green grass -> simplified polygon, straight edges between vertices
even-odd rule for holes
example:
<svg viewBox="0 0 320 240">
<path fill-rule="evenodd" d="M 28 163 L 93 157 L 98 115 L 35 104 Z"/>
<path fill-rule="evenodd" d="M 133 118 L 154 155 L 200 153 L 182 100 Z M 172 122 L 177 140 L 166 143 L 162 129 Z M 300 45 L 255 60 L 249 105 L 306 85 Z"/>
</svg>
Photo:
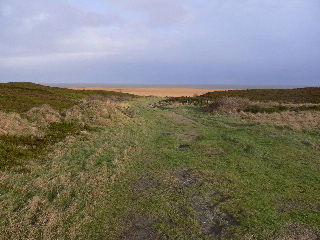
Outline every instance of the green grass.
<svg viewBox="0 0 320 240">
<path fill-rule="evenodd" d="M 143 236 L 147 239 L 244 239 L 283 239 L 287 237 L 302 239 L 307 236 L 304 232 L 308 230 L 309 236 L 319 234 L 320 178 L 320 129 L 297 131 L 287 128 L 253 123 L 230 116 L 217 116 L 201 111 L 199 107 L 193 106 L 168 107 L 163 109 L 149 107 L 160 99 L 138 98 L 130 102 L 132 110 L 136 113 L 127 124 L 116 123 L 112 126 L 100 129 L 87 138 L 79 138 L 71 146 L 67 145 L 56 154 L 37 164 L 24 163 L 29 172 L 24 174 L 14 171 L 14 168 L 2 170 L 0 189 L 0 231 L 6 239 L 26 238 L 77 239 L 135 239 L 134 236 Z M 53 141 L 65 132 L 66 126 L 57 125 L 51 133 Z"/>
<path fill-rule="evenodd" d="M 47 153 L 48 147 L 52 146 L 57 143 L 63 140 L 68 136 L 76 135 L 85 130 L 90 130 L 89 127 L 82 126 L 75 123 L 67 122 L 60 123 L 53 123 L 46 129 L 43 137 L 31 136 L 0 135 L 0 169 L 10 168 L 19 165 L 24 164 L 25 161 L 33 161 L 37 159 Z"/>
<path fill-rule="evenodd" d="M 22 113 L 27 111 L 34 107 L 47 104 L 59 111 L 65 110 L 79 103 L 81 99 L 92 96 L 109 97 L 121 101 L 135 98 L 135 96 L 131 94 L 122 93 L 110 91 L 94 91 L 74 90 L 63 88 L 52 87 L 26 82 L 13 82 L 9 83 L 0 83 L 0 110 L 6 112 L 13 112 Z M 81 130 L 88 130 L 88 127 L 82 127 L 75 123 L 62 122 L 64 123 L 55 123 L 51 125 L 46 129 L 43 137 L 27 136 L 20 136 L 0 135 L 0 168 L 9 168 L 23 163 L 23 161 L 33 160 L 38 158 L 46 153 L 49 146 L 61 141 L 67 136 L 78 134 Z"/>
<path fill-rule="evenodd" d="M 197 160 L 203 159 L 203 168 L 211 171 L 215 179 L 215 175 L 222 176 L 222 187 L 220 177 L 215 181 L 219 184 L 212 183 L 213 188 L 226 193 L 232 197 L 224 206 L 225 210 L 234 213 L 239 220 L 241 226 L 237 230 L 241 237 L 248 230 L 261 239 L 272 239 L 282 232 L 286 224 L 293 223 L 307 224 L 316 228 L 320 221 L 317 208 L 320 201 L 320 193 L 317 187 L 320 181 L 319 168 L 320 154 L 314 146 L 319 146 L 320 134 L 319 130 L 312 132 L 295 132 L 288 129 L 262 125 L 241 124 L 238 119 L 230 119 L 223 117 L 213 117 L 198 112 L 193 114 L 193 119 L 198 119 L 202 115 L 201 122 L 208 127 L 204 139 L 196 143 L 195 149 L 199 152 Z M 216 156 L 211 161 L 202 155 L 213 146 L 223 149 L 224 154 Z M 311 142 L 315 145 L 305 145 L 306 141 Z"/>
<path fill-rule="evenodd" d="M 45 86 L 28 82 L 14 82 L 10 83 L 0 83 L 0 110 L 7 112 L 16 112 L 21 113 L 27 111 L 33 107 L 39 106 L 44 104 L 48 104 L 58 111 L 67 109 L 78 103 L 82 99 L 88 96 L 96 95 L 108 97 L 116 97 L 120 99 L 127 99 L 135 97 L 134 95 L 130 94 L 109 91 L 91 90 L 93 91 L 79 90 L 74 90 L 63 88 Z"/>
</svg>

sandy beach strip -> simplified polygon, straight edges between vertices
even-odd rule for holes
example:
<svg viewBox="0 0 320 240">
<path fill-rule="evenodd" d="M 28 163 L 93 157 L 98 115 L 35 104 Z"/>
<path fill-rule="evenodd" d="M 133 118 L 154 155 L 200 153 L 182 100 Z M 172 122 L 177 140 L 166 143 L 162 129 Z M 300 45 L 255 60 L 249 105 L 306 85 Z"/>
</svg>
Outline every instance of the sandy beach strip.
<svg viewBox="0 0 320 240">
<path fill-rule="evenodd" d="M 172 97 L 189 96 L 200 95 L 204 94 L 208 92 L 219 91 L 225 91 L 230 89 L 206 89 L 184 88 L 110 88 L 88 87 L 77 87 L 75 88 L 71 88 L 69 89 L 80 90 L 97 90 L 114 91 L 118 92 L 129 93 L 141 96 L 147 96 L 168 97 Z"/>
</svg>

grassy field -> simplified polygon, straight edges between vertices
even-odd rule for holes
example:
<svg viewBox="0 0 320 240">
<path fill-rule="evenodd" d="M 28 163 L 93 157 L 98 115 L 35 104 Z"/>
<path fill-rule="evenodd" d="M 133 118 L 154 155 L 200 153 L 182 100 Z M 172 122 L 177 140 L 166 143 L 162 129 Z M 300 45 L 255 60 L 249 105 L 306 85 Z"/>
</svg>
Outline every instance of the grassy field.
<svg viewBox="0 0 320 240">
<path fill-rule="evenodd" d="M 77 101 L 67 106 L 56 107 L 62 120 L 39 127 L 41 139 L 55 139 L 47 142 L 33 143 L 27 148 L 22 138 L 30 138 L 37 142 L 37 135 L 2 134 L 0 140 L 2 149 L 14 142 L 15 149 L 26 151 L 40 146 L 41 151 L 19 156 L 19 164 L 9 164 L 18 158 L 8 155 L 0 172 L 0 238 L 7 239 L 187 239 L 230 239 L 263 240 L 320 239 L 320 131 L 319 126 L 309 126 L 296 129 L 288 125 L 279 126 L 269 122 L 254 121 L 238 113 L 203 111 L 202 106 L 174 104 L 157 107 L 162 98 L 125 98 L 124 102 L 118 99 L 112 103 L 102 97 L 95 97 L 93 102 L 80 103 L 81 96 Z M 81 111 L 90 106 L 96 106 L 115 110 L 99 117 L 107 117 L 107 124 L 93 125 Z M 0 109 L 7 114 L 15 110 L 24 120 L 27 109 L 9 107 Z M 89 114 L 94 117 L 99 108 L 94 108 Z M 98 101 L 108 101 L 107 105 L 98 105 Z M 11 153 L 12 149 L 6 147 L 5 154 Z M 73 91 L 72 96 L 84 94 Z M 43 100 L 40 104 L 52 104 Z M 67 119 L 79 119 L 72 122 Z"/>
</svg>

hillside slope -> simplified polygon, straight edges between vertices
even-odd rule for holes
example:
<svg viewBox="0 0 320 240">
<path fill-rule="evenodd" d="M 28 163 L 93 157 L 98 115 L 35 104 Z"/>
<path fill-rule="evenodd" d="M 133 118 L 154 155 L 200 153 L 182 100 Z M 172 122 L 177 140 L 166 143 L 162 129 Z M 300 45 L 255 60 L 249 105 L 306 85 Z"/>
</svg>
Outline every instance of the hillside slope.
<svg viewBox="0 0 320 240">
<path fill-rule="evenodd" d="M 27 162 L 15 168 L 0 170 L 0 234 L 5 239 L 210 239 L 273 239 L 277 240 L 296 239 L 311 239 L 315 240 L 319 238 L 320 174 L 320 129 L 313 129 L 298 131 L 285 127 L 255 123 L 231 116 L 215 115 L 200 111 L 196 106 L 172 106 L 165 108 L 151 107 L 160 99 L 150 98 L 139 98 L 129 103 L 133 113 L 127 122 L 116 121 L 113 125 L 100 128 L 95 131 L 70 138 L 55 145 L 50 154 L 40 160 Z"/>
</svg>

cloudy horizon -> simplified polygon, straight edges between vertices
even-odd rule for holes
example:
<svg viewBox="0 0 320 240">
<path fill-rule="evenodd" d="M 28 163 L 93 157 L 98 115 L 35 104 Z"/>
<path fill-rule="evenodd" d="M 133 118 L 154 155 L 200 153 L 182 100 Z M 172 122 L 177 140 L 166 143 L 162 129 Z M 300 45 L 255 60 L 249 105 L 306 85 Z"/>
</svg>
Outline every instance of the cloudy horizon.
<svg viewBox="0 0 320 240">
<path fill-rule="evenodd" d="M 100 0 L 36 0 L 32 1 L 12 0 L 1 0 L 0 8 L 0 82 L 17 81 L 29 81 L 41 83 L 85 83 L 118 84 L 232 84 L 259 85 L 300 85 L 319 86 L 320 79 L 320 0 L 285 0 L 281 1 L 271 0 L 267 1 L 259 0 L 201 0 L 197 1 L 185 0 L 110 0 L 106 1 Z"/>
</svg>

